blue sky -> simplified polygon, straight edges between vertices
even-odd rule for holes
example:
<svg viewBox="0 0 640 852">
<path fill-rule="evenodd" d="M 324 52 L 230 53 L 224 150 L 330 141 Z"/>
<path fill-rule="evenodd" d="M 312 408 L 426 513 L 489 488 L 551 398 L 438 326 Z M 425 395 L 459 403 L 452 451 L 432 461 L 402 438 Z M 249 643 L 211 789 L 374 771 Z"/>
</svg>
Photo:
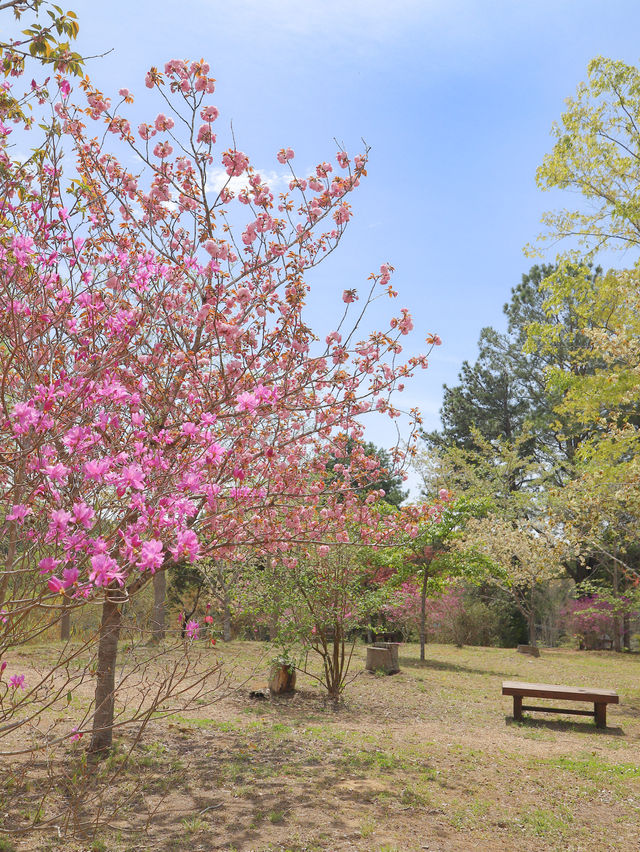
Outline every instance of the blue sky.
<svg viewBox="0 0 640 852">
<path fill-rule="evenodd" d="M 437 425 L 443 382 L 454 383 L 462 360 L 475 358 L 478 334 L 484 325 L 503 326 L 501 307 L 530 264 L 521 249 L 538 234 L 541 212 L 561 199 L 537 191 L 534 171 L 551 144 L 550 127 L 562 112 L 563 101 L 586 76 L 587 62 L 598 53 L 637 63 L 640 7 L 636 0 L 520 0 L 192 0 L 173 2 L 142 0 L 77 0 L 72 6 L 80 17 L 80 49 L 87 55 L 114 49 L 108 56 L 89 62 L 91 78 L 109 94 L 124 86 L 144 96 L 142 79 L 147 68 L 171 58 L 207 58 L 217 81 L 216 103 L 220 109 L 219 139 L 232 120 L 238 145 L 264 173 L 279 174 L 275 154 L 284 145 L 296 149 L 296 166 L 303 172 L 335 152 L 334 136 L 355 154 L 363 137 L 371 147 L 369 177 L 353 200 L 356 214 L 340 248 L 312 278 L 311 317 L 322 328 L 330 326 L 344 288 L 364 287 L 368 274 L 387 261 L 395 265 L 399 302 L 413 312 L 417 333 L 411 351 L 419 351 L 426 332 L 438 332 L 445 343 L 432 354 L 430 369 L 418 376 L 399 401 L 422 408 L 428 428 Z M 385 431 L 375 426 L 370 437 L 384 444 Z"/>
</svg>

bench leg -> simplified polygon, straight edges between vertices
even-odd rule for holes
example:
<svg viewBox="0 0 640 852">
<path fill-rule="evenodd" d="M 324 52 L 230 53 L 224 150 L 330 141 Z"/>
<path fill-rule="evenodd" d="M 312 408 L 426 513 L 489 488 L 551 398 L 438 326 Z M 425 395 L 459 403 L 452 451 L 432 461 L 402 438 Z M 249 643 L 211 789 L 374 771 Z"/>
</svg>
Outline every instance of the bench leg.
<svg viewBox="0 0 640 852">
<path fill-rule="evenodd" d="M 513 698 L 513 717 L 515 721 L 522 721 L 522 696 L 514 695 Z"/>
<path fill-rule="evenodd" d="M 594 703 L 594 714 L 596 727 L 601 728 L 606 728 L 606 711 L 607 707 L 606 703 Z"/>
</svg>

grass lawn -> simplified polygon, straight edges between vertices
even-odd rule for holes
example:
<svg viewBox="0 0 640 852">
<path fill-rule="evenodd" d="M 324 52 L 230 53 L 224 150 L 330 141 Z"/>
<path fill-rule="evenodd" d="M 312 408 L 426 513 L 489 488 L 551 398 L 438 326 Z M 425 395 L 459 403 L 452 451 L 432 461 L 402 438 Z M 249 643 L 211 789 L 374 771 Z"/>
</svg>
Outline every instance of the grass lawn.
<svg viewBox="0 0 640 852">
<path fill-rule="evenodd" d="M 53 826 L 40 835 L 11 840 L 16 849 L 109 852 L 144 850 L 239 850 L 360 850 L 364 852 L 412 852 L 420 850 L 639 850 L 640 841 L 640 656 L 544 649 L 538 660 L 507 649 L 429 645 L 427 665 L 419 667 L 417 646 L 401 646 L 401 673 L 388 677 L 363 673 L 365 646 L 357 647 L 352 667 L 357 676 L 347 688 L 343 705 L 336 709 L 325 702 L 319 686 L 308 676 L 298 674 L 298 692 L 293 697 L 259 701 L 249 699 L 249 691 L 266 685 L 265 645 L 235 641 L 219 651 L 235 687 L 216 703 L 182 716 L 153 720 L 127 759 L 129 735 L 121 735 L 116 753 L 96 768 L 92 784 L 112 775 L 102 816 L 109 823 L 92 839 L 61 837 Z M 608 729 L 600 732 L 588 718 L 537 714 L 516 725 L 511 719 L 511 699 L 500 695 L 504 678 L 617 689 L 622 704 L 608 707 Z M 16 825 L 38 806 L 39 781 L 12 780 L 22 785 L 19 811 L 13 810 L 5 824 Z M 57 797 L 83 796 L 72 789 L 74 768 L 82 765 L 82 742 L 68 748 Z M 43 813 L 55 811 L 56 801 L 44 803 Z M 118 800 L 121 807 L 110 815 L 108 802 Z M 33 649 L 26 656 L 48 653 L 46 648 Z"/>
</svg>

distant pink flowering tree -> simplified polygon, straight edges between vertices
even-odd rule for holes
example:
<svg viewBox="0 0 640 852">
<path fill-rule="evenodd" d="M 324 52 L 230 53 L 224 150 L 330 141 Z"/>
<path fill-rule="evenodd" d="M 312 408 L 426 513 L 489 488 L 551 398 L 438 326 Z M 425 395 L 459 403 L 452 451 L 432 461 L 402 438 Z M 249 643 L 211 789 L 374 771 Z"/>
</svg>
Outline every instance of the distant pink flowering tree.
<svg viewBox="0 0 640 852">
<path fill-rule="evenodd" d="M 474 571 L 462 565 L 452 544 L 459 536 L 470 516 L 485 511 L 480 504 L 462 497 L 454 499 L 446 489 L 441 489 L 433 502 L 402 507 L 397 523 L 399 534 L 396 540 L 397 546 L 390 562 L 395 572 L 390 583 L 401 584 L 400 599 L 408 618 L 418 605 L 418 630 L 420 641 L 420 662 L 424 663 L 430 595 L 441 594 L 446 587 L 449 579 L 464 572 L 471 577 Z M 415 600 L 414 589 L 418 589 L 418 601 Z"/>
<path fill-rule="evenodd" d="M 430 601 L 429 612 L 429 621 L 432 631 L 440 637 L 440 641 L 452 641 L 459 646 L 463 645 L 465 637 L 464 624 L 465 605 L 463 589 L 450 586 L 444 589 L 443 593 Z"/>
<path fill-rule="evenodd" d="M 371 514 L 378 494 L 361 499 L 351 482 L 377 473 L 359 446 L 362 415 L 373 410 L 397 417 L 390 395 L 398 382 L 428 363 L 422 354 L 401 363 L 401 337 L 412 329 L 411 317 L 403 308 L 386 329 L 359 340 L 355 333 L 367 304 L 380 295 L 394 296 L 386 263 L 373 275 L 352 322 L 350 295 L 334 328 L 320 344 L 305 319 L 306 273 L 337 247 L 352 212 L 348 199 L 366 173 L 367 151 L 352 158 L 338 150 L 335 164 L 322 162 L 305 179 L 292 172 L 293 150 L 282 148 L 276 159 L 290 169 L 289 189 L 278 195 L 235 145 L 218 152 L 213 80 L 207 63 L 172 60 L 161 71 L 152 67 L 144 80 L 163 110 L 134 128 L 126 114 L 134 96 L 125 88 L 114 102 L 84 79 L 77 105 L 69 82 L 60 72 L 45 85 L 33 84 L 36 104 L 50 113 L 48 136 L 37 156 L 26 162 L 13 161 L 7 146 L 12 123 L 24 123 L 7 98 L 0 100 L 0 471 L 6 552 L 0 588 L 0 655 L 36 636 L 64 612 L 63 601 L 76 606 L 102 604 L 90 751 L 103 752 L 112 745 L 116 659 L 124 605 L 160 571 L 207 556 L 231 561 L 249 549 L 277 556 L 293 569 L 301 546 L 348 539 L 348 524 L 356 519 L 364 542 L 385 538 Z M 327 459 L 344 456 L 347 441 L 356 442 L 337 486 L 323 476 Z M 37 701 L 37 693 L 25 692 L 24 702 Z"/>
<path fill-rule="evenodd" d="M 619 629 L 619 622 L 616 616 L 625 615 L 637 615 L 637 603 L 629 598 L 616 599 L 615 603 L 597 594 L 593 594 L 570 602 L 564 612 L 567 629 L 578 637 L 581 648 L 592 649 L 602 648 L 607 638 L 613 642 L 616 629 Z"/>
<path fill-rule="evenodd" d="M 401 631 L 405 640 L 413 633 L 419 633 L 421 610 L 421 597 L 419 585 L 412 579 L 406 579 L 390 592 L 389 599 L 384 605 L 383 610 L 385 621 L 392 629 Z"/>
<path fill-rule="evenodd" d="M 425 601 L 425 634 L 431 636 L 436 635 L 439 641 L 454 641 L 461 645 L 464 638 L 460 626 L 465 610 L 463 590 L 452 585 L 444 585 Z M 402 631 L 406 638 L 413 633 L 419 634 L 422 616 L 421 587 L 413 580 L 406 580 L 391 592 L 389 601 L 384 608 L 385 618 L 391 627 Z"/>
</svg>

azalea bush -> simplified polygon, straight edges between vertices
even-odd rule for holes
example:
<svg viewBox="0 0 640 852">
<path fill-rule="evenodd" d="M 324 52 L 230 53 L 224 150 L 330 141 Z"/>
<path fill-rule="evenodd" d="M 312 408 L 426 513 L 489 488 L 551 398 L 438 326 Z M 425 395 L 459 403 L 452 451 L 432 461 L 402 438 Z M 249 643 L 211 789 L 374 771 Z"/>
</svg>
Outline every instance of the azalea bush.
<svg viewBox="0 0 640 852">
<path fill-rule="evenodd" d="M 350 665 L 356 642 L 361 632 L 370 625 L 372 616 L 383 608 L 386 597 L 385 590 L 371 582 L 372 570 L 369 563 L 370 549 L 362 545 L 356 531 L 352 529 L 350 541 L 331 542 L 328 537 L 325 543 L 306 547 L 297 554 L 295 566 L 275 559 L 254 566 L 252 579 L 245 586 L 244 613 L 255 613 L 255 624 L 265 624 L 277 657 L 295 661 L 298 666 L 320 682 L 332 700 L 338 701 L 348 682 Z M 320 676 L 316 675 L 314 666 L 308 664 L 314 657 L 320 659 L 322 667 Z"/>
<path fill-rule="evenodd" d="M 439 641 L 450 642 L 457 645 L 462 646 L 467 639 L 465 620 L 466 609 L 463 590 L 454 586 L 448 588 L 440 595 L 429 602 L 429 623 L 432 636 Z"/>
<path fill-rule="evenodd" d="M 475 595 L 473 587 L 450 585 L 426 600 L 426 633 L 429 641 L 450 644 L 493 645 L 500 643 L 500 627 L 497 615 L 489 606 Z M 405 641 L 419 637 L 421 614 L 421 597 L 419 585 L 412 581 L 405 581 L 391 593 L 389 602 L 384 606 L 385 619 L 389 627 L 401 631 Z"/>
<path fill-rule="evenodd" d="M 620 629 L 620 618 L 626 616 L 630 618 L 638 616 L 637 602 L 628 597 L 623 597 L 615 601 L 596 593 L 569 602 L 564 611 L 565 625 L 566 630 L 577 638 L 581 649 L 592 650 L 602 650 L 608 642 L 612 644 L 616 630 Z"/>
<path fill-rule="evenodd" d="M 613 606 L 608 601 L 601 599 L 596 595 L 569 602 L 565 612 L 567 629 L 579 639 L 580 647 L 588 649 L 602 649 L 606 637 L 611 640 L 614 630 Z"/>
</svg>

